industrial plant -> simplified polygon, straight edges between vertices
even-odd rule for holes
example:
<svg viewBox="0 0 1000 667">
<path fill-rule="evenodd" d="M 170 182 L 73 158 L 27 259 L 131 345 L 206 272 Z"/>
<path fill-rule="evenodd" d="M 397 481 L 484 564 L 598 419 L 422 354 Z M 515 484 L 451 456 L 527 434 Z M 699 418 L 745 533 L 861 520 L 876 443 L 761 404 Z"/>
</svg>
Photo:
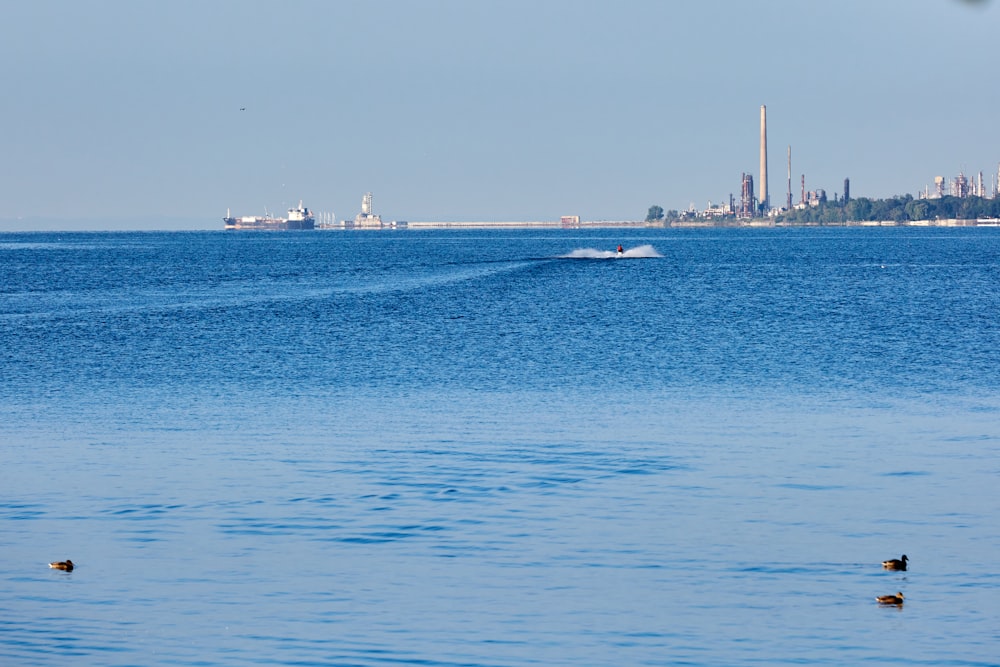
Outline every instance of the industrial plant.
<svg viewBox="0 0 1000 667">
<path fill-rule="evenodd" d="M 727 218 L 737 224 L 767 224 L 788 219 L 806 221 L 811 217 L 798 212 L 825 207 L 831 203 L 824 188 L 806 189 L 806 176 L 802 173 L 799 180 L 798 202 L 793 199 L 792 178 L 791 146 L 787 146 L 787 190 L 783 207 L 772 207 L 769 194 L 768 175 L 767 116 L 766 104 L 760 107 L 759 179 L 756 183 L 760 190 L 755 190 L 755 179 L 752 173 L 744 172 L 741 177 L 739 201 L 730 193 L 728 204 L 715 204 L 709 202 L 706 208 L 699 211 L 692 205 L 688 210 L 675 216 L 679 223 L 723 224 Z M 934 187 L 924 186 L 917 199 L 926 200 L 943 199 L 947 197 L 962 199 L 973 197 L 1000 201 L 1000 166 L 989 188 L 986 184 L 983 172 L 979 172 L 977 178 L 971 179 L 961 172 L 951 180 L 941 176 L 934 177 Z M 833 203 L 846 213 L 842 216 L 846 220 L 848 215 L 857 215 L 856 211 L 846 212 L 851 201 L 850 178 L 844 178 L 842 195 L 834 195 Z M 993 206 L 986 214 L 990 216 L 982 222 L 995 222 L 998 206 Z M 969 206 L 960 209 L 968 216 L 974 208 Z M 914 199 L 908 195 L 906 201 Z"/>
<path fill-rule="evenodd" d="M 949 182 L 942 176 L 935 176 L 934 181 L 934 189 L 932 192 L 927 185 L 918 197 L 922 199 L 938 199 L 949 195 L 957 198 L 976 197 L 997 199 L 1000 195 L 1000 167 L 998 167 L 997 174 L 991 177 L 992 183 L 988 195 L 984 180 L 984 175 L 981 170 L 978 174 L 978 178 L 972 182 L 961 172 Z"/>
</svg>

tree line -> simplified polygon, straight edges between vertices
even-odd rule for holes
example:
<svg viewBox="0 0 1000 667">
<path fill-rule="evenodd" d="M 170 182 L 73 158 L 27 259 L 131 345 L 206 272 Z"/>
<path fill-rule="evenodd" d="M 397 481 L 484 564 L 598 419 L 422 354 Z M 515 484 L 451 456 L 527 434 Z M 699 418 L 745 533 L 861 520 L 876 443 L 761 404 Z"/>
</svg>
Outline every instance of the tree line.
<svg viewBox="0 0 1000 667">
<path fill-rule="evenodd" d="M 819 201 L 818 205 L 784 212 L 777 216 L 776 221 L 794 223 L 835 223 L 877 221 L 893 221 L 899 223 L 930 220 L 1000 218 L 1000 198 L 990 199 L 973 196 L 965 197 L 946 196 L 933 199 L 916 199 L 910 194 L 883 199 L 875 199 L 860 197 L 847 200 L 842 199 L 830 201 L 824 197 Z M 673 221 L 698 217 L 694 212 L 664 211 L 658 204 L 649 208 L 645 222 Z"/>
<path fill-rule="evenodd" d="M 989 199 L 978 197 L 962 197 L 946 196 L 934 199 L 914 199 L 910 194 L 885 199 L 855 198 L 848 200 L 823 201 L 819 205 L 785 212 L 778 216 L 777 220 L 786 222 L 821 223 L 876 221 L 894 221 L 899 223 L 926 220 L 994 218 L 1000 217 L 1000 199 Z"/>
<path fill-rule="evenodd" d="M 676 210 L 670 210 L 665 212 L 659 205 L 653 205 L 648 210 L 645 220 L 647 223 L 652 222 L 664 221 L 668 222 L 675 221 L 681 218 L 681 214 Z"/>
</svg>

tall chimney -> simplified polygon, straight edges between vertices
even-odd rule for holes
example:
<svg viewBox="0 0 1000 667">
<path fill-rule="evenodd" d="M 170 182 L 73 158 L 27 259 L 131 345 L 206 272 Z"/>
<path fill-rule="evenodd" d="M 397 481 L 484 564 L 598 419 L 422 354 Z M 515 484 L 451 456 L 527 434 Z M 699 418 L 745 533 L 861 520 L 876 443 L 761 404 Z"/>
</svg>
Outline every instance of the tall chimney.
<svg viewBox="0 0 1000 667">
<path fill-rule="evenodd" d="M 768 188 L 767 179 L 767 147 L 766 124 L 766 106 L 762 105 L 760 109 L 761 114 L 760 117 L 760 203 L 765 215 L 769 208 Z"/>
<path fill-rule="evenodd" d="M 788 158 L 787 187 L 787 191 L 786 210 L 790 211 L 792 209 L 791 172 L 791 148 L 789 144 L 788 149 Z"/>
</svg>

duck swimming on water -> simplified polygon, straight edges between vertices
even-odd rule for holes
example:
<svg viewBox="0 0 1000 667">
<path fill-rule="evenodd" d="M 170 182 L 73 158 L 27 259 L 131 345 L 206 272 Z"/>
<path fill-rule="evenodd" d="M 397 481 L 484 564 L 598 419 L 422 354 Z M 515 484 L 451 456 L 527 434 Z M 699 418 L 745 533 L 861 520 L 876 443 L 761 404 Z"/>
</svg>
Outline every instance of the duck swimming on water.
<svg viewBox="0 0 1000 667">
<path fill-rule="evenodd" d="M 51 562 L 49 565 L 50 568 L 69 572 L 73 571 L 74 565 L 71 560 L 67 559 L 66 561 L 55 562 Z"/>
<path fill-rule="evenodd" d="M 900 591 L 896 595 L 884 595 L 876 597 L 876 601 L 880 604 L 885 605 L 903 605 L 904 597 Z"/>
<path fill-rule="evenodd" d="M 908 559 L 905 554 L 899 559 L 894 559 L 883 561 L 882 564 L 883 568 L 890 570 L 907 571 L 907 563 Z"/>
</svg>

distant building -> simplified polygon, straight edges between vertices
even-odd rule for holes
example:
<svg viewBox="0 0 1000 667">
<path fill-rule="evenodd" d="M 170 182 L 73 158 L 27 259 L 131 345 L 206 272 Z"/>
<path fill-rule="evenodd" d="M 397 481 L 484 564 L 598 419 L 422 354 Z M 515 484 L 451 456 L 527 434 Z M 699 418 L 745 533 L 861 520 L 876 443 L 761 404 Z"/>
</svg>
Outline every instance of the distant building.
<svg viewBox="0 0 1000 667">
<path fill-rule="evenodd" d="M 740 206 L 737 218 L 746 219 L 754 218 L 756 214 L 756 201 L 754 193 L 754 184 L 752 174 L 743 173 L 742 177 Z"/>
<path fill-rule="evenodd" d="M 559 219 L 562 227 L 580 227 L 580 215 L 571 215 L 569 216 L 563 216 Z"/>
<path fill-rule="evenodd" d="M 952 187 L 952 195 L 956 197 L 963 198 L 970 196 L 970 186 L 968 180 L 962 172 L 954 179 Z"/>
<path fill-rule="evenodd" d="M 945 178 L 941 176 L 936 176 L 934 179 L 934 188 L 933 192 L 928 186 L 925 186 L 924 190 L 918 193 L 918 199 L 937 199 L 945 196 Z"/>
<path fill-rule="evenodd" d="M 827 195 L 824 189 L 816 189 L 816 190 L 805 192 L 803 196 L 803 200 L 793 206 L 795 210 L 802 210 L 811 207 L 817 207 L 821 204 L 826 203 L 827 199 Z"/>
<path fill-rule="evenodd" d="M 382 222 L 381 217 L 372 213 L 372 206 L 373 196 L 370 191 L 364 195 L 362 203 L 362 210 L 355 218 L 354 225 L 357 227 L 382 227 Z"/>
<path fill-rule="evenodd" d="M 976 197 L 985 198 L 990 196 L 986 184 L 983 172 L 981 170 L 975 179 L 971 179 L 961 172 L 949 182 L 944 176 L 934 176 L 934 191 L 927 186 L 918 194 L 918 198 L 925 199 L 936 199 L 944 197 L 948 194 L 958 198 Z M 995 199 L 998 195 L 997 185 L 994 185 L 992 195 Z M 1000 183 L 1000 169 L 998 175 L 997 183 Z"/>
<path fill-rule="evenodd" d="M 729 205 L 722 203 L 717 206 L 713 206 L 710 200 L 706 209 L 702 213 L 702 217 L 707 218 L 712 218 L 725 217 L 734 215 L 731 205 Z"/>
</svg>

